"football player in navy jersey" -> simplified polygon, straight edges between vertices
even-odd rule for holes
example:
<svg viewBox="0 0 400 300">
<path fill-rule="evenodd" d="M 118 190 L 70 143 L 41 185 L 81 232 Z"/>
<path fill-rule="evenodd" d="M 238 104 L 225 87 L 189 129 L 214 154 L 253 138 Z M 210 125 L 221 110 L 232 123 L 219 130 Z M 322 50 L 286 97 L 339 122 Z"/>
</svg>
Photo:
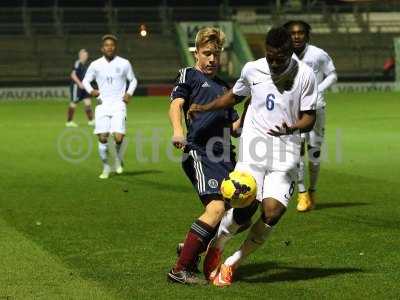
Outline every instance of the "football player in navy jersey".
<svg viewBox="0 0 400 300">
<path fill-rule="evenodd" d="M 88 66 L 88 61 L 89 55 L 86 49 L 81 49 L 78 54 L 78 60 L 74 64 L 74 66 L 70 76 L 71 78 L 71 87 L 70 85 L 71 100 L 68 109 L 66 127 L 76 127 L 78 126 L 73 120 L 74 115 L 77 104 L 81 101 L 83 101 L 85 106 L 85 112 L 87 116 L 88 120 L 88 125 L 92 126 L 94 125 L 93 114 L 91 106 L 91 102 L 90 95 L 86 91 L 83 86 L 82 81 L 86 73 Z"/>
<path fill-rule="evenodd" d="M 234 148 L 231 142 L 231 136 L 239 136 L 242 120 L 234 109 L 230 108 L 200 114 L 190 121 L 186 114 L 192 103 L 205 104 L 224 94 L 230 88 L 225 82 L 216 76 L 218 70 L 220 56 L 224 41 L 224 33 L 215 28 L 205 27 L 198 32 L 196 38 L 196 66 L 180 69 L 171 97 L 169 115 L 173 130 L 172 144 L 183 151 L 182 168 L 193 185 L 204 207 L 204 211 L 200 216 L 191 226 L 179 255 L 177 262 L 168 274 L 168 279 L 173 282 L 185 284 L 204 284 L 208 282 L 196 276 L 193 271 L 199 255 L 206 250 L 209 242 L 213 238 L 226 209 L 226 205 L 219 191 L 220 184 L 234 168 L 235 162 Z M 246 208 L 232 210 L 237 224 L 246 224 L 251 216 L 257 208 L 256 201 L 254 204 Z M 182 123 L 182 118 L 184 116 L 187 130 L 185 135 Z"/>
</svg>

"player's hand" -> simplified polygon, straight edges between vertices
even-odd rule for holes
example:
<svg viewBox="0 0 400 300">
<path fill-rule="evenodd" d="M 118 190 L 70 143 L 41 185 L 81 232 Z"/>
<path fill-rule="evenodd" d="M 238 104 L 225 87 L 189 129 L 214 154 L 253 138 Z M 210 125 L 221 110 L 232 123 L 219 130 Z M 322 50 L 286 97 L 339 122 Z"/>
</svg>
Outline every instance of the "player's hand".
<svg viewBox="0 0 400 300">
<path fill-rule="evenodd" d="M 187 113 L 187 118 L 191 120 L 195 118 L 197 113 L 206 111 L 204 109 L 204 105 L 196 104 L 192 104 L 189 109 Z"/>
<path fill-rule="evenodd" d="M 83 84 L 81 83 L 80 84 L 79 82 L 78 87 L 83 90 L 85 89 Z"/>
<path fill-rule="evenodd" d="M 183 149 L 186 145 L 186 140 L 184 136 L 180 135 L 174 135 L 172 138 L 172 143 L 175 148 L 179 149 Z"/>
<path fill-rule="evenodd" d="M 268 134 L 276 137 L 284 135 L 288 135 L 293 134 L 293 133 L 296 129 L 296 128 L 291 127 L 286 124 L 286 122 L 282 122 L 284 123 L 280 126 L 275 126 L 276 130 L 272 130 L 272 129 L 268 131 Z"/>
<path fill-rule="evenodd" d="M 126 93 L 125 93 L 123 97 L 123 102 L 125 102 L 127 104 L 130 102 L 131 96 L 130 94 Z"/>
<path fill-rule="evenodd" d="M 93 91 L 89 94 L 94 97 L 98 97 L 100 94 L 98 90 L 96 89 L 92 90 Z"/>
</svg>

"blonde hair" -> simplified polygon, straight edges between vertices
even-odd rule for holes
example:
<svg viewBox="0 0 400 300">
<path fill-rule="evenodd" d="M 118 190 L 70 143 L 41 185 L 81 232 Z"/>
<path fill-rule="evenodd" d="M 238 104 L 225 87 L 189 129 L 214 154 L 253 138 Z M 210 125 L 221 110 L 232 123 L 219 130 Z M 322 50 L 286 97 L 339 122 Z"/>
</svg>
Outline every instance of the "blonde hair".
<svg viewBox="0 0 400 300">
<path fill-rule="evenodd" d="M 220 30 L 216 28 L 212 27 L 205 27 L 198 31 L 197 35 L 196 36 L 195 43 L 196 49 L 198 49 L 203 46 L 210 43 L 214 45 L 218 50 L 222 50 L 225 40 L 225 34 Z"/>
</svg>

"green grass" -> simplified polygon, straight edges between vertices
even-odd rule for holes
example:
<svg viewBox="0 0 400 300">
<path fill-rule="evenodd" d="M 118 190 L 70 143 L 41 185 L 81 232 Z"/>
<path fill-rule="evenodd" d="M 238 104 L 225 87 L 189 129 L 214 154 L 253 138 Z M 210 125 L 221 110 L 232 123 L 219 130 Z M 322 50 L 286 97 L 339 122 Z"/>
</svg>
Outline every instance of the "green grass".
<svg viewBox="0 0 400 300">
<path fill-rule="evenodd" d="M 226 298 L 233 299 L 334 299 L 398 299 L 400 292 L 400 218 L 399 192 L 400 164 L 399 119 L 400 103 L 396 94 L 384 93 L 364 94 L 329 94 L 327 129 L 328 161 L 323 164 L 319 189 L 318 210 L 302 215 L 295 212 L 295 200 L 291 204 L 287 213 L 265 246 L 247 261 L 239 270 L 237 281 L 231 288 L 222 290 L 211 287 L 185 287 L 166 283 L 166 273 L 175 261 L 175 245 L 184 238 L 188 227 L 201 210 L 201 206 L 179 165 L 166 158 L 165 147 L 168 143 L 170 131 L 167 116 L 168 99 L 136 97 L 129 107 L 128 130 L 129 143 L 126 156 L 126 174 L 103 181 L 97 179 L 101 168 L 97 153 L 97 143 L 85 121 L 81 107 L 77 112 L 77 121 L 82 125 L 79 131 L 70 130 L 66 133 L 82 137 L 83 149 L 74 144 L 69 152 L 90 151 L 89 143 L 93 146 L 87 159 L 79 163 L 72 163 L 61 158 L 57 145 L 58 138 L 65 132 L 64 125 L 66 102 L 5 102 L 0 105 L 0 126 L 2 134 L 0 153 L 0 299 L 51 299 L 163 299 L 167 298 L 212 299 Z M 151 142 L 145 142 L 144 152 L 149 162 L 137 162 L 135 142 L 140 133 L 149 138 L 155 127 L 163 138 L 159 158 L 151 162 Z M 231 253 L 244 237 L 240 235 L 228 246 L 227 253 Z"/>
</svg>

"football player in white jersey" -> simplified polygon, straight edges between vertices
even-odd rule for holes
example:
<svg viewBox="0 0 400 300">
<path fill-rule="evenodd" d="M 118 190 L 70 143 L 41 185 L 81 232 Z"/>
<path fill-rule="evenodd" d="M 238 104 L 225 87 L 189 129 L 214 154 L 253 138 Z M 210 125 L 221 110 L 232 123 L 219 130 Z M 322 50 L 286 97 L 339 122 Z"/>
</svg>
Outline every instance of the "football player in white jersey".
<svg viewBox="0 0 400 300">
<path fill-rule="evenodd" d="M 283 26 L 269 30 L 266 39 L 266 57 L 246 64 L 243 68 L 240 76 L 232 90 L 207 105 L 192 105 L 190 112 L 193 117 L 204 111 L 215 110 L 234 105 L 247 96 L 251 96 L 251 100 L 244 123 L 239 148 L 239 160 L 234 170 L 248 172 L 253 176 L 257 183 L 257 199 L 261 204 L 262 211 L 261 215 L 251 228 L 246 239 L 238 250 L 221 265 L 222 252 L 226 243 L 238 230 L 240 226 L 234 222 L 231 210 L 224 216 L 215 239 L 209 247 L 204 264 L 204 268 L 215 270 L 209 274 L 208 279 L 218 286 L 229 286 L 233 280 L 233 274 L 243 260 L 263 244 L 272 230 L 284 213 L 294 191 L 300 157 L 300 132 L 305 132 L 311 130 L 315 122 L 315 114 L 317 95 L 317 86 L 315 76 L 310 67 L 293 57 L 293 48 L 289 32 Z"/>
<path fill-rule="evenodd" d="M 302 141 L 301 156 L 298 180 L 298 200 L 297 211 L 302 212 L 309 211 L 315 207 L 317 181 L 319 176 L 321 148 L 324 140 L 325 122 L 325 109 L 326 103 L 324 97 L 324 92 L 337 81 L 337 74 L 332 60 L 328 54 L 323 50 L 313 45 L 309 44 L 311 27 L 308 23 L 300 20 L 295 20 L 284 23 L 284 26 L 291 34 L 295 55 L 302 61 L 308 65 L 313 69 L 318 85 L 318 93 L 316 115 L 316 122 L 312 131 L 302 134 Z M 309 179 L 309 187 L 307 192 L 305 185 L 305 144 L 307 144 L 308 153 Z"/>
<path fill-rule="evenodd" d="M 100 157 L 103 163 L 103 171 L 99 177 L 100 179 L 108 179 L 111 169 L 108 158 L 108 140 L 109 134 L 113 134 L 116 146 L 116 160 L 115 165 L 117 174 L 123 173 L 122 153 L 121 148 L 126 131 L 125 125 L 127 113 L 126 107 L 137 86 L 137 81 L 129 61 L 116 55 L 117 47 L 117 38 L 113 35 L 105 35 L 102 39 L 102 57 L 92 62 L 89 67 L 83 80 L 83 84 L 87 92 L 92 96 L 97 97 L 99 103 L 95 110 L 95 126 L 94 133 L 98 135 L 99 142 L 98 147 Z M 94 80 L 96 81 L 99 89 L 94 89 L 90 83 Z M 125 85 L 129 82 L 128 89 Z"/>
</svg>

